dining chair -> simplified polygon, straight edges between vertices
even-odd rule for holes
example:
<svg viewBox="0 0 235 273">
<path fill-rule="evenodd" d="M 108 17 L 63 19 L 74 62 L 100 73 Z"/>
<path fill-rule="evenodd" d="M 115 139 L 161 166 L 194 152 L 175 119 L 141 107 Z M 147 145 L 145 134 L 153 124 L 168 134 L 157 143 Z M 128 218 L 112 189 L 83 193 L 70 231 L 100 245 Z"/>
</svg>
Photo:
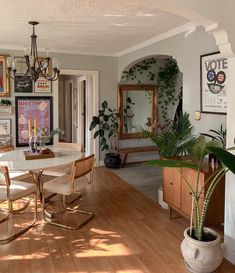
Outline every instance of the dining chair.
<svg viewBox="0 0 235 273">
<path fill-rule="evenodd" d="M 70 174 L 71 172 L 72 164 L 68 164 L 63 167 L 52 167 L 47 169 L 43 171 L 43 175 L 56 176 L 60 176 L 66 174 Z M 74 143 L 58 142 L 55 146 L 61 149 L 65 149 L 79 151 L 77 152 L 83 153 L 84 149 L 83 150 L 83 145 L 78 143 Z"/>
<path fill-rule="evenodd" d="M 22 180 L 31 176 L 28 172 L 20 171 L 11 171 L 10 170 L 9 175 L 11 179 Z M 14 146 L 12 145 L 8 145 L 10 146 L 2 147 L 0 149 L 0 154 L 3 153 L 14 151 Z"/>
<path fill-rule="evenodd" d="M 0 166 L 0 204 L 7 202 L 6 208 L 4 207 L 0 208 L 0 210 L 4 216 L 0 220 L 0 226 L 2 225 L 1 229 L 0 238 L 0 243 L 2 244 L 7 243 L 14 239 L 29 229 L 35 224 L 37 216 L 37 188 L 35 184 L 16 180 L 14 179 L 10 179 L 8 168 L 7 166 Z M 2 227 L 3 227 L 5 221 L 10 221 L 15 219 L 17 214 L 21 214 L 20 220 L 24 218 L 23 216 L 26 209 L 32 201 L 32 195 L 34 202 L 34 217 L 31 223 L 28 224 L 19 229 L 17 228 L 18 231 L 13 231 L 14 225 L 9 229 L 10 224 L 8 222 L 8 232 L 6 238 L 1 238 L 3 231 Z M 25 203 L 23 207 L 14 210 L 14 204 L 18 201 L 23 200 L 23 198 Z"/>
<path fill-rule="evenodd" d="M 69 229 L 77 229 L 85 224 L 93 217 L 93 213 L 75 208 L 68 207 L 65 200 L 65 197 L 77 192 L 79 192 L 85 188 L 89 182 L 89 180 L 86 175 L 90 173 L 92 178 L 93 178 L 94 159 L 94 155 L 92 155 L 75 161 L 73 162 L 71 172 L 70 174 L 65 174 L 62 176 L 57 177 L 48 182 L 43 183 L 43 196 L 42 200 L 43 208 L 43 217 L 45 221 L 50 224 Z M 87 216 L 75 226 L 67 225 L 66 224 L 53 219 L 56 213 L 53 211 L 49 211 L 46 207 L 45 199 L 45 195 L 47 192 L 62 195 L 63 207 L 67 214 L 71 213 L 74 215 L 79 214 L 83 214 Z"/>
</svg>

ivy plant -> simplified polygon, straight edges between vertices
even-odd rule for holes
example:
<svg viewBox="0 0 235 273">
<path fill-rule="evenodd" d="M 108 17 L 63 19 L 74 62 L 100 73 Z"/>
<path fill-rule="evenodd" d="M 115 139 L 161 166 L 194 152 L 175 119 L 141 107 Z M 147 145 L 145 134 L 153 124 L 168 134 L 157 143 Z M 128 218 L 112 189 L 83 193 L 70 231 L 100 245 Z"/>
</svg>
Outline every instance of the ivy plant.
<svg viewBox="0 0 235 273">
<path fill-rule="evenodd" d="M 152 57 L 141 62 L 136 64 L 128 70 L 124 71 L 122 75 L 122 81 L 137 81 L 138 84 L 145 84 L 140 80 L 146 76 L 147 80 L 159 86 L 158 95 L 158 102 L 162 117 L 166 122 L 168 121 L 167 114 L 168 109 L 169 105 L 174 105 L 178 101 L 179 97 L 176 92 L 176 88 L 175 84 L 179 73 L 179 69 L 176 60 L 171 57 L 165 59 L 165 64 L 158 70 L 156 66 L 156 59 Z"/>
<path fill-rule="evenodd" d="M 117 138 L 118 134 L 117 129 L 118 131 L 118 112 L 114 109 L 109 108 L 108 105 L 107 101 L 103 101 L 101 105 L 98 116 L 93 116 L 93 119 L 90 125 L 89 130 L 91 131 L 95 129 L 94 138 L 100 137 L 100 146 L 102 151 L 108 150 L 111 153 L 116 153 L 116 152 L 118 148 L 118 142 Z"/>
</svg>

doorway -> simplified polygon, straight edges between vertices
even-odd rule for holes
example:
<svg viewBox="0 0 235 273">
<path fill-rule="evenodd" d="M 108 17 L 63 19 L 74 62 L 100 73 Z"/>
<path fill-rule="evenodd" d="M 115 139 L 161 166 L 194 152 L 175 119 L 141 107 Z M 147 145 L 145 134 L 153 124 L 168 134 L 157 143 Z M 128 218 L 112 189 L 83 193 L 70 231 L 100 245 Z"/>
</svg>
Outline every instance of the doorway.
<svg viewBox="0 0 235 273">
<path fill-rule="evenodd" d="M 94 154 L 96 159 L 96 166 L 99 166 L 99 144 L 97 139 L 93 139 L 93 135 L 91 131 L 89 131 L 89 126 L 92 120 L 92 117 L 98 114 L 99 102 L 99 90 L 98 73 L 97 71 L 75 70 L 61 70 L 60 79 L 57 84 L 54 85 L 54 92 L 60 95 L 55 97 L 54 106 L 54 113 L 56 118 L 54 120 L 54 127 L 60 127 L 67 131 L 60 141 L 79 143 L 82 143 L 85 147 L 85 154 Z M 64 80 L 63 84 L 60 80 Z"/>
</svg>

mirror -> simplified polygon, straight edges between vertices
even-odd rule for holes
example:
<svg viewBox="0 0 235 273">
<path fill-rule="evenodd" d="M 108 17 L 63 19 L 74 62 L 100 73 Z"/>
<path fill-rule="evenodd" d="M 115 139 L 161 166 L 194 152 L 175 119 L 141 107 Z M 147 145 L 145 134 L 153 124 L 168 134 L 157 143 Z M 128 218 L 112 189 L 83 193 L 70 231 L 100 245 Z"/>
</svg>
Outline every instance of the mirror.
<svg viewBox="0 0 235 273">
<path fill-rule="evenodd" d="M 119 85 L 119 135 L 120 139 L 141 138 L 141 136 L 137 129 L 140 127 L 149 127 L 149 131 L 156 133 L 156 121 L 157 117 L 156 100 L 157 87 L 153 85 Z"/>
</svg>

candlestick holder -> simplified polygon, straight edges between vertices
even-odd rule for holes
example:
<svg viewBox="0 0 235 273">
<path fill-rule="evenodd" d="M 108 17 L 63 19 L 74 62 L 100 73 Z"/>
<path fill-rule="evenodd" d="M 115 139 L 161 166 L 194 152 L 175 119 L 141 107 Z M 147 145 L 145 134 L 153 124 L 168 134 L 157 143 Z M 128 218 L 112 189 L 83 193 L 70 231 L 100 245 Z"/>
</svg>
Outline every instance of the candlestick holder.
<svg viewBox="0 0 235 273">
<path fill-rule="evenodd" d="M 29 149 L 30 153 L 36 153 L 38 152 L 37 148 L 38 144 L 38 137 L 37 135 L 33 135 L 29 137 Z"/>
</svg>

